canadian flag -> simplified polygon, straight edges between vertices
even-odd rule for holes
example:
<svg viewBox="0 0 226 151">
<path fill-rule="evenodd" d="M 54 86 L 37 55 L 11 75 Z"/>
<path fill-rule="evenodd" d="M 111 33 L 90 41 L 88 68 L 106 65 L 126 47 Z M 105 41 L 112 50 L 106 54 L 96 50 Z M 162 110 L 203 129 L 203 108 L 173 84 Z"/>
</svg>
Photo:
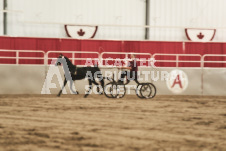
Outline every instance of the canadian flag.
<svg viewBox="0 0 226 151">
<path fill-rule="evenodd" d="M 89 39 L 94 37 L 97 31 L 98 27 L 98 26 L 81 25 L 80 25 L 65 25 L 65 29 L 66 33 L 68 36 L 69 37 L 75 38 L 78 39 Z"/>
<path fill-rule="evenodd" d="M 186 35 L 188 39 L 188 40 L 200 42 L 205 42 L 212 41 L 215 35 L 216 31 L 216 29 L 200 29 L 190 28 L 186 28 L 185 31 Z"/>
</svg>

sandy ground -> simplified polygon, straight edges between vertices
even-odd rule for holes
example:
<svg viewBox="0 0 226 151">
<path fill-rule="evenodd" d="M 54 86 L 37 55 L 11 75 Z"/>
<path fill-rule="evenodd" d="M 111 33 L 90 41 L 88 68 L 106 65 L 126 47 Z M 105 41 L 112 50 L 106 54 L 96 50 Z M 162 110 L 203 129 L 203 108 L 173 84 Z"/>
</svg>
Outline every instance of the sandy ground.
<svg viewBox="0 0 226 151">
<path fill-rule="evenodd" d="M 43 150 L 47 151 L 62 150 L 95 150 L 100 151 L 113 150 L 136 151 L 140 150 L 149 151 L 180 151 L 184 150 L 193 151 L 208 150 L 212 151 L 217 150 L 226 150 L 226 97 L 209 97 L 187 96 L 157 96 L 152 100 L 143 100 L 139 99 L 135 96 L 127 96 L 122 99 L 109 99 L 104 96 L 92 95 L 86 99 L 81 95 L 63 95 L 59 98 L 54 95 L 0 95 L 0 150 L 12 151 L 21 150 L 27 151 L 32 150 Z"/>
</svg>

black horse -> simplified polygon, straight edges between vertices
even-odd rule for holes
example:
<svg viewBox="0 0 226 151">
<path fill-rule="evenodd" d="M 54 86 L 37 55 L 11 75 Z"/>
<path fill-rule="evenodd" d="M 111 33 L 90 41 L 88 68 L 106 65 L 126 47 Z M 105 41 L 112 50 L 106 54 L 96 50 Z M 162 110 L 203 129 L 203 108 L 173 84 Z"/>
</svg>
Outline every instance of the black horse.
<svg viewBox="0 0 226 151">
<path fill-rule="evenodd" d="M 72 64 L 72 63 L 67 57 L 62 54 L 61 53 L 57 59 L 56 64 L 57 65 L 63 65 L 64 73 L 65 78 L 63 87 L 62 88 L 59 92 L 57 96 L 60 96 L 62 92 L 63 89 L 67 83 L 67 81 L 70 81 L 70 88 L 73 93 L 78 94 L 78 91 L 74 92 L 72 87 L 73 83 L 73 81 L 83 79 L 87 77 L 89 82 L 89 89 L 86 93 L 84 97 L 86 97 L 90 94 L 92 87 L 92 83 L 93 83 L 98 86 L 97 87 L 99 94 L 101 94 L 104 92 L 100 92 L 100 86 L 95 80 L 95 78 L 98 78 L 100 83 L 101 83 L 102 91 L 104 87 L 104 80 L 100 70 L 98 66 L 96 65 L 93 67 L 77 67 L 77 66 Z"/>
</svg>

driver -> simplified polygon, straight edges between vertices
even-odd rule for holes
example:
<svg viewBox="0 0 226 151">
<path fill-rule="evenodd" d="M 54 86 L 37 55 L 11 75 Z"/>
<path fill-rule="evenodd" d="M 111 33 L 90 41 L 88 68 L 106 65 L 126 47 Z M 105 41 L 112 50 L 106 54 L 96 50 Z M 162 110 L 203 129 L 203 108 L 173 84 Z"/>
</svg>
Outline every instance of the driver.
<svg viewBox="0 0 226 151">
<path fill-rule="evenodd" d="M 119 67 L 119 69 L 127 69 L 130 71 L 122 71 L 120 78 L 118 82 L 119 84 L 123 84 L 125 76 L 127 76 L 127 81 L 129 81 L 133 80 L 137 83 L 138 83 L 137 78 L 138 80 L 137 76 L 138 78 L 137 74 L 138 68 L 135 54 L 131 54 L 131 59 L 133 60 L 128 62 L 128 66 L 126 67 Z"/>
</svg>

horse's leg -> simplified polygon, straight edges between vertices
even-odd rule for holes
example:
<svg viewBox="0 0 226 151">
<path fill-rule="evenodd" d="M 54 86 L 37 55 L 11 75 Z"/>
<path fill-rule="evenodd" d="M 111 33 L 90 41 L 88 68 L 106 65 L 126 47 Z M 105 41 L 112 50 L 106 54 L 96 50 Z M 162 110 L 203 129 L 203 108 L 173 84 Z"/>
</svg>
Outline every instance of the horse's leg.
<svg viewBox="0 0 226 151">
<path fill-rule="evenodd" d="M 97 87 L 97 91 L 99 94 L 103 94 L 101 93 L 100 92 L 100 88 L 99 84 L 94 80 L 96 79 L 92 80 L 92 84 L 93 82 Z"/>
<path fill-rule="evenodd" d="M 76 90 L 75 92 L 73 89 L 74 84 L 73 86 L 74 83 L 73 80 L 70 80 L 70 88 L 71 92 L 75 94 L 79 94 L 80 93 Z M 74 81 L 75 81 L 75 80 L 74 79 Z"/>
<path fill-rule="evenodd" d="M 57 96 L 60 97 L 61 94 L 63 89 L 67 83 L 67 79 L 65 77 L 64 84 L 62 87 L 62 88 L 59 92 Z"/>
<path fill-rule="evenodd" d="M 101 94 L 103 94 L 104 88 L 104 79 L 102 75 L 102 73 L 100 78 L 99 76 L 99 80 L 100 82 L 102 87 L 102 91 Z"/>
<path fill-rule="evenodd" d="M 97 87 L 98 89 L 97 90 L 99 94 L 103 94 L 104 88 L 104 79 L 100 71 L 98 71 L 98 75 L 97 76 L 99 80 L 100 84 L 101 82 L 102 92 L 100 92 L 100 88 L 99 84 L 95 81 L 95 78 L 94 81 L 93 83 L 96 85 L 99 85 Z"/>
<path fill-rule="evenodd" d="M 86 92 L 84 93 L 86 93 L 84 97 L 86 98 L 90 93 L 92 89 L 92 83 L 91 79 L 87 80 L 89 81 L 89 90 Z"/>
</svg>

